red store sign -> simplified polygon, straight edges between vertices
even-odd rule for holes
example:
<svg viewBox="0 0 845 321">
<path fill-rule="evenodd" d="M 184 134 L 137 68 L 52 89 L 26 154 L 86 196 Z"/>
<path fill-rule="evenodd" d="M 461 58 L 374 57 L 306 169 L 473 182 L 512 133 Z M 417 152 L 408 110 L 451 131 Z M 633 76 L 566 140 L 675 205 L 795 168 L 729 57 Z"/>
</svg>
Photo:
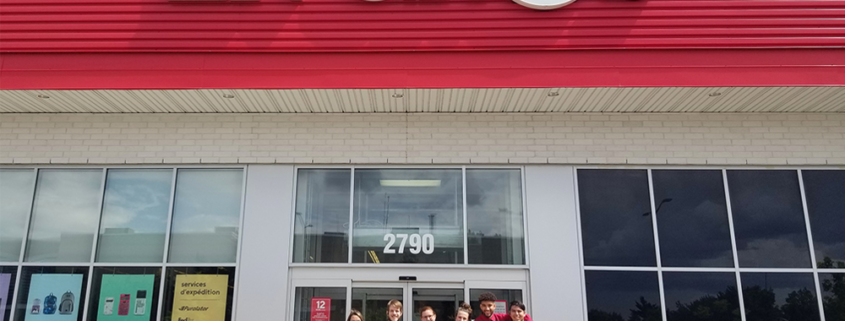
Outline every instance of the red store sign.
<svg viewBox="0 0 845 321">
<path fill-rule="evenodd" d="M 312 298 L 311 303 L 311 316 L 310 321 L 328 321 L 330 318 L 330 314 L 331 298 Z"/>
<path fill-rule="evenodd" d="M 513 2 L 532 9 L 539 10 L 549 10 L 556 9 L 573 3 L 577 0 L 513 0 Z M 367 1 L 383 1 L 381 0 L 364 0 Z"/>
</svg>

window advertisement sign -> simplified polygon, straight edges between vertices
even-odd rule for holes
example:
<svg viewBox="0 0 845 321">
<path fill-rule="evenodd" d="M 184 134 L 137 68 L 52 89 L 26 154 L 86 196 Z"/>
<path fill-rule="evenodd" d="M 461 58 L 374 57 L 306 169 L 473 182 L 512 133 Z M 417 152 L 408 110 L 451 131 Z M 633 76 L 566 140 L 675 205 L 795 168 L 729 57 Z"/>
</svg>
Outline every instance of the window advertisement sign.
<svg viewBox="0 0 845 321">
<path fill-rule="evenodd" d="M 321 297 L 312 298 L 311 303 L 311 316 L 310 321 L 326 321 L 330 320 L 330 316 L 331 298 Z"/>
<path fill-rule="evenodd" d="M 82 289 L 83 274 L 32 274 L 27 303 L 27 307 L 25 321 L 77 321 L 80 304 L 79 300 Z"/>
<path fill-rule="evenodd" d="M 117 321 L 121 320 L 132 321 L 149 321 L 154 313 L 149 308 L 152 298 L 155 275 L 150 274 L 148 275 L 103 275 L 100 289 L 98 315 L 97 321 Z"/>
<path fill-rule="evenodd" d="M 3 273 L 0 276 L 0 321 L 5 321 L 5 315 L 6 307 L 9 301 L 9 289 L 11 281 L 11 274 Z"/>
<path fill-rule="evenodd" d="M 508 302 L 504 300 L 499 300 L 495 301 L 495 308 L 494 313 L 509 313 L 508 306 Z"/>
<path fill-rule="evenodd" d="M 225 321 L 228 284 L 228 275 L 176 275 L 176 281 L 172 317 L 172 321 Z"/>
</svg>

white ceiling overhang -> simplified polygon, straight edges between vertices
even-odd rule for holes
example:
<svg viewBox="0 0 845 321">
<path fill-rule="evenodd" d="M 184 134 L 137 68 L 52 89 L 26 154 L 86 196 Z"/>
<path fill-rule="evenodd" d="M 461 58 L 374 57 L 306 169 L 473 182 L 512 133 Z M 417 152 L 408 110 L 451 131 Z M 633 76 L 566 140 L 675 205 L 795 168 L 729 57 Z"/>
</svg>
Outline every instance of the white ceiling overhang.
<svg viewBox="0 0 845 321">
<path fill-rule="evenodd" d="M 607 88 L 459 88 L 437 89 L 199 89 L 173 90 L 0 90 L 0 113 L 442 113 L 571 112 L 638 113 L 830 113 L 845 112 L 845 86 L 833 87 L 687 87 Z"/>
</svg>

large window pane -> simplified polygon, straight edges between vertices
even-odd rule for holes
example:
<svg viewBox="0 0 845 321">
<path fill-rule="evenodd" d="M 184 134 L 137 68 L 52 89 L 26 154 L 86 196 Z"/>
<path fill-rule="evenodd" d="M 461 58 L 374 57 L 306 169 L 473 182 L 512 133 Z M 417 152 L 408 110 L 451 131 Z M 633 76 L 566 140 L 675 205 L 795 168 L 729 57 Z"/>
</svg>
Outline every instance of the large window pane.
<svg viewBox="0 0 845 321">
<path fill-rule="evenodd" d="M 738 170 L 727 172 L 729 185 L 739 262 L 741 267 L 763 267 L 767 268 L 790 267 L 810 267 L 810 257 L 802 203 L 797 175 L 797 171 Z"/>
<path fill-rule="evenodd" d="M 18 170 L 4 169 L 0 169 L 0 223 L 0 258 L 0 262 L 15 262 L 19 261 L 24 229 L 26 228 L 26 220 L 32 205 L 33 190 L 32 188 L 35 177 L 33 170 L 29 169 Z"/>
<path fill-rule="evenodd" d="M 90 262 L 94 235 L 97 231 L 97 224 L 99 220 L 100 199 L 103 171 L 99 169 L 81 170 L 39 170 L 37 184 L 25 261 L 34 262 Z"/>
<path fill-rule="evenodd" d="M 667 321 L 741 321 L 741 316 L 739 300 L 736 283 L 736 274 L 732 272 L 728 273 L 699 273 L 677 272 L 664 272 L 663 278 L 667 316 Z"/>
<path fill-rule="evenodd" d="M 578 170 L 578 181 L 584 257 L 586 266 L 656 266 L 654 242 L 647 171 L 643 170 Z"/>
<path fill-rule="evenodd" d="M 348 233 L 350 210 L 350 188 L 351 170 L 345 169 L 303 169 L 298 172 L 297 182 L 294 239 L 294 257 L 293 262 L 348 262 Z"/>
<path fill-rule="evenodd" d="M 721 171 L 691 170 L 654 170 L 652 175 L 661 254 L 661 262 L 663 266 L 676 267 L 734 267 L 730 233 L 728 221 L 726 201 Z"/>
<path fill-rule="evenodd" d="M 802 171 L 809 217 L 814 243 L 814 249 L 818 268 L 845 268 L 845 170 L 828 170 L 822 171 L 811 170 Z"/>
<path fill-rule="evenodd" d="M 660 321 L 662 318 L 657 272 L 628 272 L 606 271 L 585 271 L 585 278 L 589 321 L 622 321 L 626 320 L 649 321 Z"/>
<path fill-rule="evenodd" d="M 171 169 L 149 170 L 122 169 L 108 171 L 97 255 L 97 262 L 162 262 L 173 171 Z"/>
<path fill-rule="evenodd" d="M 845 273 L 820 273 L 819 277 L 822 290 L 824 313 L 826 321 L 845 321 Z"/>
<path fill-rule="evenodd" d="M 177 175 L 170 243 L 169 262 L 235 262 L 238 242 L 243 176 L 243 169 L 179 169 Z"/>
<path fill-rule="evenodd" d="M 466 174 L 468 241 L 468 256 L 470 264 L 524 264 L 524 235 L 521 176 L 519 169 L 505 170 L 467 169 Z"/>
<path fill-rule="evenodd" d="M 741 279 L 743 290 L 743 298 L 745 309 L 746 321 L 769 321 L 776 320 L 799 321 L 819 321 L 819 308 L 814 283 L 813 275 L 809 273 L 741 273 Z"/>
<path fill-rule="evenodd" d="M 464 251 L 461 170 L 365 169 L 355 171 L 354 212 L 353 262 L 378 263 L 464 263 Z"/>
<path fill-rule="evenodd" d="M 296 287 L 295 296 L 294 317 L 294 321 L 311 321 L 312 305 L 312 299 L 317 298 L 326 298 L 329 300 L 319 300 L 313 303 L 320 305 L 316 302 L 328 302 L 328 317 L 327 321 L 345 321 L 347 314 L 345 310 L 346 304 L 346 287 Z M 284 319 L 281 315 L 278 319 Z"/>
</svg>

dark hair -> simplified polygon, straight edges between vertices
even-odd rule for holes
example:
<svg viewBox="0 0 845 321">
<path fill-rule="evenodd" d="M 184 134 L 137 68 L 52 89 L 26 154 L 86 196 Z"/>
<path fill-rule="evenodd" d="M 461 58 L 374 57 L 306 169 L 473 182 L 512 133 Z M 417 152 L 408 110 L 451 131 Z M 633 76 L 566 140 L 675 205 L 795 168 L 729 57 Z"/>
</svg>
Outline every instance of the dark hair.
<svg viewBox="0 0 845 321">
<path fill-rule="evenodd" d="M 516 306 L 523 310 L 524 311 L 526 311 L 526 307 L 525 306 L 522 302 L 518 300 L 513 300 L 515 301 L 510 302 L 508 311 L 511 307 Z"/>
<path fill-rule="evenodd" d="M 497 297 L 493 293 L 489 292 L 484 292 L 479 295 L 478 301 L 480 302 L 489 301 L 493 301 L 493 302 L 497 301 Z"/>
<path fill-rule="evenodd" d="M 469 319 L 472 315 L 472 309 L 471 307 L 468 303 L 464 302 L 463 301 L 456 311 L 455 316 L 457 318 L 458 313 L 463 312 L 467 313 Z"/>
<path fill-rule="evenodd" d="M 350 321 L 352 316 L 357 316 L 362 321 L 364 321 L 364 319 L 360 311 L 356 310 L 357 309 L 352 309 L 349 315 L 346 320 L 346 321 Z"/>
</svg>

